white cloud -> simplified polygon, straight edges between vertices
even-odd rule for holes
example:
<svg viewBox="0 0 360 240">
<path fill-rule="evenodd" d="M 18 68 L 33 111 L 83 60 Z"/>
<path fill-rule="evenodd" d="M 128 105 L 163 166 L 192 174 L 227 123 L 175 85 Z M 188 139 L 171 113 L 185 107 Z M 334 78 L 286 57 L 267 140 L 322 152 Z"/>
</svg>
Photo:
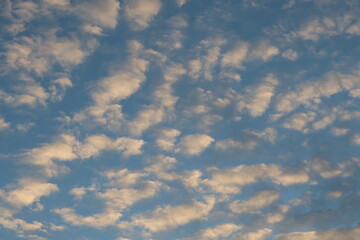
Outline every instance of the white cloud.
<svg viewBox="0 0 360 240">
<path fill-rule="evenodd" d="M 26 153 L 26 157 L 29 163 L 36 165 L 50 165 L 53 160 L 64 161 L 69 161 L 77 158 L 73 148 L 76 144 L 76 140 L 73 136 L 64 134 L 57 137 L 57 138 L 53 143 L 45 144 L 38 148 L 31 149 Z"/>
<path fill-rule="evenodd" d="M 274 56 L 278 55 L 280 51 L 279 50 L 277 47 L 273 46 L 271 46 L 268 42 L 264 41 L 265 42 L 261 42 L 258 46 L 253 49 L 252 50 L 250 54 L 250 58 L 256 59 L 260 59 L 263 61 L 267 61 Z"/>
<path fill-rule="evenodd" d="M 286 213 L 290 210 L 290 207 L 286 205 L 281 205 L 275 212 L 271 212 L 265 215 L 264 218 L 265 222 L 269 223 L 270 224 L 275 224 L 284 220 L 285 218 Z"/>
<path fill-rule="evenodd" d="M 132 217 L 132 224 L 138 226 L 142 226 L 152 232 L 157 232 L 178 227 L 179 226 L 184 225 L 192 221 L 205 218 L 213 208 L 215 203 L 215 200 L 209 197 L 205 203 L 201 202 L 194 201 L 190 204 L 175 206 L 175 207 L 168 205 L 164 207 L 159 207 L 152 211 L 146 214 L 139 214 Z"/>
<path fill-rule="evenodd" d="M 29 72 L 33 72 L 41 76 L 52 68 L 52 64 L 57 63 L 64 67 L 80 64 L 89 53 L 91 49 L 87 49 L 79 39 L 74 37 L 70 38 L 62 38 L 56 37 L 56 32 L 52 31 L 43 37 L 38 36 L 28 37 L 26 36 L 14 39 L 11 43 L 6 44 L 6 58 L 7 66 L 13 69 L 20 69 Z"/>
<path fill-rule="evenodd" d="M 78 13 L 80 17 L 92 24 L 110 28 L 115 28 L 117 24 L 118 12 L 120 8 L 120 3 L 116 0 L 103 0 L 100 2 L 96 0 L 91 0 L 86 2 L 80 1 L 75 7 L 75 14 Z"/>
<path fill-rule="evenodd" d="M 42 229 L 43 228 L 43 224 L 39 222 L 35 221 L 31 223 L 25 221 L 21 219 L 15 218 L 8 218 L 0 217 L 0 225 L 1 225 L 5 228 L 13 230 L 20 234 L 24 232 L 33 231 L 37 231 Z"/>
<path fill-rule="evenodd" d="M 63 231 L 67 228 L 66 227 L 62 225 L 58 225 L 50 224 L 50 229 L 53 231 Z"/>
<path fill-rule="evenodd" d="M 181 138 L 180 142 L 176 147 L 175 151 L 178 152 L 188 155 L 198 155 L 208 147 L 214 140 L 214 139 L 207 135 L 201 134 L 194 134 L 192 135 L 188 135 L 182 138 Z"/>
<path fill-rule="evenodd" d="M 216 142 L 216 149 L 224 151 L 230 150 L 242 149 L 246 149 L 250 150 L 254 149 L 257 145 L 258 144 L 257 141 L 253 140 L 238 141 L 231 139 L 223 139 L 225 140 L 220 140 Z"/>
<path fill-rule="evenodd" d="M 321 177 L 326 178 L 331 178 L 339 175 L 342 174 L 345 167 L 345 164 L 343 163 L 337 164 L 339 165 L 332 164 L 329 162 L 323 159 L 319 158 L 315 158 L 311 160 L 311 168 L 321 176 Z"/>
<path fill-rule="evenodd" d="M 130 121 L 128 125 L 130 133 L 137 136 L 141 135 L 143 131 L 147 130 L 150 127 L 159 123 L 163 120 L 165 114 L 163 109 L 153 105 L 147 108 L 147 109 L 140 111 L 138 115 L 134 120 Z"/>
<path fill-rule="evenodd" d="M 183 28 L 188 26 L 188 22 L 187 21 L 183 15 L 178 15 L 171 17 L 168 21 L 170 25 L 175 28 Z"/>
<path fill-rule="evenodd" d="M 294 61 L 298 58 L 298 54 L 295 50 L 289 49 L 288 49 L 282 53 L 281 56 L 286 59 L 288 59 L 292 61 Z"/>
<path fill-rule="evenodd" d="M 360 35 L 360 23 L 358 20 L 358 22 L 350 26 L 346 31 L 346 33 L 352 34 L 355 35 Z"/>
<path fill-rule="evenodd" d="M 328 192 L 327 197 L 331 199 L 336 199 L 341 197 L 342 196 L 342 192 L 340 191 L 330 191 L 332 192 Z"/>
<path fill-rule="evenodd" d="M 356 89 L 350 90 L 349 94 L 351 97 L 358 98 L 360 97 L 360 88 L 358 88 Z"/>
<path fill-rule="evenodd" d="M 16 86 L 12 88 L 13 92 L 8 93 L 0 90 L 0 100 L 4 101 L 7 105 L 14 106 L 27 105 L 33 107 L 39 104 L 44 105 L 46 104 L 46 101 L 49 97 L 49 93 L 40 85 L 34 79 L 26 77 L 20 77 L 18 82 L 22 84 L 22 87 Z"/>
<path fill-rule="evenodd" d="M 121 218 L 121 214 L 117 212 L 107 212 L 84 217 L 77 214 L 76 214 L 74 209 L 67 208 L 63 208 L 61 209 L 55 209 L 54 212 L 60 215 L 63 219 L 66 222 L 76 226 L 88 226 L 96 228 L 102 228 L 106 226 L 115 224 L 115 223 L 120 216 Z"/>
<path fill-rule="evenodd" d="M 147 69 L 148 63 L 146 60 L 139 58 L 131 58 L 119 71 L 99 81 L 97 89 L 91 94 L 97 106 L 102 106 L 125 99 L 130 96 L 134 93 L 139 89 L 141 84 L 145 79 L 145 72 Z"/>
<path fill-rule="evenodd" d="M 358 16 L 354 14 L 348 13 L 344 13 L 346 14 L 330 16 L 325 16 L 321 18 L 317 17 L 312 19 L 300 27 L 300 29 L 292 33 L 293 36 L 303 38 L 301 39 L 307 40 L 318 41 L 321 37 L 325 37 L 343 35 L 360 35 Z"/>
<path fill-rule="evenodd" d="M 100 199 L 104 200 L 108 210 L 112 212 L 117 212 L 121 211 L 139 201 L 145 199 L 154 197 L 159 190 L 162 186 L 162 183 L 154 181 L 144 181 L 141 188 L 137 189 L 133 188 L 112 188 L 108 189 L 103 192 L 97 193 L 97 195 Z"/>
<path fill-rule="evenodd" d="M 202 68 L 202 64 L 200 60 L 198 59 L 193 60 L 189 61 L 188 65 L 189 71 L 189 76 L 190 76 L 195 79 L 199 78 L 200 76 L 200 72 Z"/>
<path fill-rule="evenodd" d="M 199 46 L 197 46 L 197 50 L 200 50 L 199 57 L 196 58 L 188 62 L 189 74 L 191 78 L 197 79 L 201 76 L 207 80 L 213 80 L 213 72 L 214 68 L 218 63 L 221 56 L 221 46 L 228 42 L 223 38 L 211 38 L 213 39 L 204 40 L 200 42 Z"/>
<path fill-rule="evenodd" d="M 277 235 L 277 239 L 280 240 L 289 240 L 287 239 L 296 240 L 319 240 L 317 239 L 326 240 L 335 240 L 342 239 L 353 240 L 357 240 L 360 236 L 360 229 L 358 226 L 357 228 L 347 229 L 332 229 L 324 231 L 301 232 L 299 232 L 285 233 Z"/>
<path fill-rule="evenodd" d="M 198 235 L 199 236 L 195 239 L 207 240 L 212 239 L 223 239 L 227 238 L 233 234 L 234 233 L 240 230 L 242 227 L 231 223 L 227 223 L 227 224 L 216 225 L 216 226 L 202 230 Z"/>
<path fill-rule="evenodd" d="M 89 24 L 87 24 L 83 26 L 83 30 L 86 32 L 96 35 L 100 35 L 99 36 L 103 35 L 103 29 L 97 26 Z"/>
<path fill-rule="evenodd" d="M 110 170 L 103 173 L 110 181 L 109 184 L 110 185 L 114 186 L 127 187 L 138 184 L 140 179 L 146 176 L 147 176 L 147 174 L 142 172 L 132 172 L 127 169 L 121 169 L 116 171 L 114 170 Z"/>
<path fill-rule="evenodd" d="M 176 0 L 177 5 L 180 7 L 181 7 L 186 4 L 187 0 Z"/>
<path fill-rule="evenodd" d="M 7 122 L 2 118 L 0 116 L 0 131 L 1 131 L 10 127 L 11 124 Z"/>
<path fill-rule="evenodd" d="M 174 149 L 174 145 L 177 137 L 181 134 L 181 132 L 175 129 L 161 129 L 158 138 L 156 141 L 157 146 L 161 149 L 165 151 L 170 151 Z"/>
<path fill-rule="evenodd" d="M 126 2 L 125 11 L 128 18 L 133 24 L 134 29 L 137 30 L 142 30 L 148 27 L 150 22 L 159 12 L 161 8 L 161 1 L 159 0 L 127 0 Z"/>
<path fill-rule="evenodd" d="M 144 109 L 140 111 L 135 119 L 131 120 L 128 124 L 128 126 L 130 133 L 137 136 L 142 134 L 142 132 L 155 125 L 163 121 L 167 114 L 169 114 L 174 110 L 174 106 L 179 97 L 173 96 L 172 84 L 177 81 L 180 76 L 186 73 L 186 72 L 182 65 L 174 63 L 165 69 L 164 76 L 164 82 L 157 88 L 155 90 L 153 94 L 154 96 L 155 103 L 148 106 Z"/>
<path fill-rule="evenodd" d="M 241 201 L 239 200 L 235 201 L 230 204 L 230 209 L 235 213 L 241 214 L 242 213 L 246 213 L 255 214 L 259 213 L 260 210 L 265 207 L 272 204 L 279 199 L 279 193 L 278 193 L 274 191 L 263 191 L 259 192 L 254 196 L 247 200 Z"/>
<path fill-rule="evenodd" d="M 75 199 L 79 200 L 83 198 L 83 197 L 86 193 L 88 189 L 84 187 L 76 187 L 78 188 L 73 188 L 68 192 L 75 197 Z"/>
<path fill-rule="evenodd" d="M 308 123 L 314 120 L 316 114 L 313 112 L 309 112 L 307 113 L 299 113 L 295 114 L 286 120 L 284 124 L 283 123 L 283 127 L 297 130 L 305 133 L 309 132 L 309 128 L 307 128 Z"/>
<path fill-rule="evenodd" d="M 312 81 L 304 83 L 302 83 L 295 87 L 295 89 L 284 93 L 279 94 L 277 97 L 276 110 L 279 112 L 290 112 L 294 110 L 301 105 L 309 105 L 310 103 L 314 103 L 319 102 L 319 98 L 325 97 L 329 97 L 340 92 L 358 88 L 360 84 L 358 80 L 359 76 L 359 72 L 357 70 L 349 74 L 344 74 L 337 72 L 329 72 L 323 77 L 316 81 Z"/>
<path fill-rule="evenodd" d="M 240 240 L 263 240 L 267 239 L 267 238 L 272 232 L 272 230 L 267 228 L 263 228 L 265 229 L 260 229 L 254 232 L 250 232 L 245 234 L 241 234 Z"/>
<path fill-rule="evenodd" d="M 39 13 L 39 7 L 36 3 L 29 1 L 23 1 L 21 2 L 15 2 L 12 6 L 12 16 L 18 18 L 20 22 L 28 22 L 35 18 L 35 15 Z"/>
<path fill-rule="evenodd" d="M 73 85 L 70 79 L 66 77 L 62 77 L 64 78 L 59 78 L 52 81 L 52 85 L 49 88 L 49 97 L 55 101 L 59 101 L 62 100 L 65 94 L 67 89 L 73 87 Z"/>
<path fill-rule="evenodd" d="M 236 167 L 232 168 L 224 169 L 220 169 L 213 167 L 209 169 L 212 178 L 202 180 L 202 184 L 210 187 L 213 191 L 224 194 L 235 194 L 240 192 L 242 187 L 248 185 L 255 183 L 262 180 L 270 180 L 277 184 L 281 184 L 285 186 L 295 184 L 299 184 L 308 182 L 309 178 L 307 171 L 301 170 L 293 171 L 289 171 L 289 169 L 282 169 L 279 165 L 271 164 L 256 164 L 254 165 L 240 165 Z"/>
<path fill-rule="evenodd" d="M 142 153 L 141 148 L 145 142 L 139 139 L 134 139 L 125 137 L 121 137 L 116 139 L 112 139 L 103 134 L 97 135 L 89 135 L 82 143 L 75 139 L 75 136 L 64 134 L 59 136 L 51 143 L 44 144 L 40 147 L 31 149 L 24 154 L 28 163 L 42 167 L 45 175 L 50 176 L 55 176 L 65 171 L 67 169 L 62 166 L 57 165 L 55 161 L 71 161 L 78 158 L 85 159 L 98 155 L 103 151 L 115 150 L 121 152 L 126 157 Z"/>
<path fill-rule="evenodd" d="M 97 228 L 103 228 L 110 225 L 115 225 L 118 220 L 122 215 L 122 211 L 128 207 L 139 201 L 144 199 L 153 197 L 159 189 L 161 187 L 161 183 L 157 182 L 151 182 L 149 181 L 144 183 L 144 187 L 140 189 L 126 188 L 120 188 L 122 189 L 114 188 L 107 189 L 103 192 L 96 193 L 97 197 L 105 202 L 105 208 L 103 212 L 87 216 L 83 216 L 76 213 L 74 209 L 69 208 L 55 209 L 54 212 L 60 215 L 63 219 L 66 222 L 76 226 L 87 226 Z"/>
<path fill-rule="evenodd" d="M 352 138 L 351 140 L 353 144 L 360 145 L 360 134 L 355 134 Z"/>
<path fill-rule="evenodd" d="M 175 158 L 162 155 L 159 155 L 154 158 L 153 159 L 154 163 L 144 169 L 147 172 L 156 175 L 158 179 L 160 179 L 170 181 L 180 178 L 182 178 L 175 172 L 168 172 L 169 170 L 173 170 L 177 161 Z"/>
<path fill-rule="evenodd" d="M 268 127 L 261 131 L 256 131 L 246 130 L 246 132 L 255 136 L 263 139 L 268 142 L 274 143 L 277 137 L 277 133 L 276 129 Z"/>
<path fill-rule="evenodd" d="M 274 94 L 278 81 L 272 74 L 268 74 L 259 85 L 249 88 L 245 97 L 240 100 L 237 105 L 237 111 L 243 111 L 243 109 L 247 109 L 252 117 L 257 117 L 262 115 L 267 109 Z"/>
<path fill-rule="evenodd" d="M 227 52 L 222 56 L 221 65 L 224 67 L 230 67 L 241 68 L 243 67 L 242 64 L 245 60 L 247 56 L 249 48 L 249 44 L 244 42 L 240 42 L 236 44 L 235 48 Z"/>
<path fill-rule="evenodd" d="M 17 188 L 13 190 L 7 192 L 5 196 L 5 200 L 12 205 L 16 207 L 20 207 L 32 205 L 34 202 L 38 202 L 41 197 L 47 196 L 54 192 L 58 191 L 57 185 L 36 180 L 32 179 L 24 178 L 25 179 L 20 179 Z"/>
<path fill-rule="evenodd" d="M 141 154 L 141 148 L 145 141 L 141 140 L 124 137 L 119 138 L 114 140 L 104 135 L 91 135 L 84 140 L 83 144 L 79 146 L 78 151 L 79 156 L 84 159 L 95 156 L 104 150 L 115 150 L 122 151 L 125 157 L 133 155 Z"/>
<path fill-rule="evenodd" d="M 47 4 L 52 5 L 63 7 L 68 6 L 70 4 L 69 0 L 42 0 L 43 2 Z"/>
</svg>

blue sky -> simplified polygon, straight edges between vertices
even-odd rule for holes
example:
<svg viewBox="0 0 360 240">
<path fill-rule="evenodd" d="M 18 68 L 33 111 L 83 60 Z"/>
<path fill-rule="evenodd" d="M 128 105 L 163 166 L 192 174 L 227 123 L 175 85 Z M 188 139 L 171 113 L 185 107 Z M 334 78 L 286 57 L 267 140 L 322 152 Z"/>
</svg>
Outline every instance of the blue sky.
<svg viewBox="0 0 360 240">
<path fill-rule="evenodd" d="M 1 70 L 0 107 L 0 239 L 58 240 L 62 239 L 83 240 L 175 239 L 180 240 L 202 239 L 271 240 L 351 240 L 360 239 L 359 145 L 360 51 L 360 4 L 358 0 L 147 0 L 28 0 L 3 0 L 0 4 L 0 66 Z"/>
</svg>

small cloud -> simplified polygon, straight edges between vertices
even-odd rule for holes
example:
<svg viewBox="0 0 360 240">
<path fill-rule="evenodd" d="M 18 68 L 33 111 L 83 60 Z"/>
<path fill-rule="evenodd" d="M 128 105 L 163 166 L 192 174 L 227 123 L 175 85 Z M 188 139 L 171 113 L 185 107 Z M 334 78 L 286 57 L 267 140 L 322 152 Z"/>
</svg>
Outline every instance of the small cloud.
<svg viewBox="0 0 360 240">
<path fill-rule="evenodd" d="M 198 155 L 208 147 L 214 140 L 214 139 L 207 135 L 201 134 L 194 134 L 192 135 L 188 135 L 184 137 L 180 140 L 180 142 L 176 147 L 175 151 L 183 154 L 190 155 Z"/>
<path fill-rule="evenodd" d="M 291 49 L 288 49 L 282 53 L 281 56 L 286 59 L 288 59 L 292 61 L 295 61 L 298 57 L 298 53 L 295 51 Z"/>
<path fill-rule="evenodd" d="M 161 4 L 160 0 L 127 0 L 126 2 L 125 9 L 126 15 L 127 17 L 133 25 L 134 30 L 142 30 L 148 27 L 150 22 L 159 12 L 161 8 Z"/>
</svg>

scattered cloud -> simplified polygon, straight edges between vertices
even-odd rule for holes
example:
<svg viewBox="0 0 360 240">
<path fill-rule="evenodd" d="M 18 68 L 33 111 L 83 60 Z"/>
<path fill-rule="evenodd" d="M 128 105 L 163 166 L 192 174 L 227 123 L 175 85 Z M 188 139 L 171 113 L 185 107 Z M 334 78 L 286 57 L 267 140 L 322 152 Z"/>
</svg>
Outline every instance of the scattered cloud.
<svg viewBox="0 0 360 240">
<path fill-rule="evenodd" d="M 207 135 L 203 134 L 192 134 L 181 138 L 179 144 L 176 146 L 175 151 L 183 154 L 190 155 L 198 155 L 208 147 L 214 140 L 214 139 Z"/>
</svg>

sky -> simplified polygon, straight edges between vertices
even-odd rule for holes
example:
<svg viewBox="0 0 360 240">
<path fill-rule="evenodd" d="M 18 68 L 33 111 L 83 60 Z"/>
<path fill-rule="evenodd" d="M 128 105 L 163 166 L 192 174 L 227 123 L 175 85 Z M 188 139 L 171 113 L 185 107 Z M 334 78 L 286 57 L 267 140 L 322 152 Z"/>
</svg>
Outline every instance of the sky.
<svg viewBox="0 0 360 240">
<path fill-rule="evenodd" d="M 360 61 L 360 0 L 62 0 L 1 0 L 0 8 L 0 239 L 13 240 L 217 240 L 360 240 Z"/>
</svg>

